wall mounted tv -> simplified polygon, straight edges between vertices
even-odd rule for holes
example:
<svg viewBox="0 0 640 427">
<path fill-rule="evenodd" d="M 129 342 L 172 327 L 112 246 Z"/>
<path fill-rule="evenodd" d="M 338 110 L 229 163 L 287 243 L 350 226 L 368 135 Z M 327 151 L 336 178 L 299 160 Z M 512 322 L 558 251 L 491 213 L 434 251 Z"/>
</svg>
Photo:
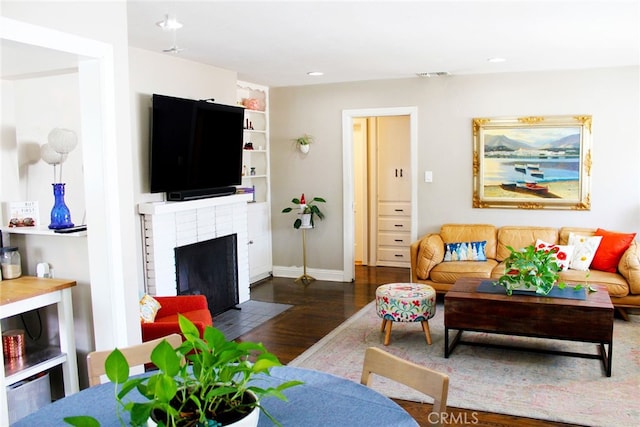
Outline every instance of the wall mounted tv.
<svg viewBox="0 0 640 427">
<path fill-rule="evenodd" d="M 153 94 L 152 99 L 152 120 L 150 144 L 150 191 L 154 193 L 165 192 L 168 200 L 186 200 L 234 194 L 236 190 L 234 186 L 241 184 L 244 111 L 242 107 L 217 104 L 207 101 L 193 100 Z"/>
</svg>

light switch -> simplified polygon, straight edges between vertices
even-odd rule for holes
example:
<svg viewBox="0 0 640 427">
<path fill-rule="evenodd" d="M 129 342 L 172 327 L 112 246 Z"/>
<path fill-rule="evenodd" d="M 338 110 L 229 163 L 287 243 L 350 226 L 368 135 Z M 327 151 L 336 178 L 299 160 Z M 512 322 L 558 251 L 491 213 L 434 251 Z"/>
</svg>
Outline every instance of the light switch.
<svg viewBox="0 0 640 427">
<path fill-rule="evenodd" d="M 432 171 L 425 171 L 424 180 L 425 182 L 430 183 L 428 182 L 433 182 L 433 175 Z"/>
</svg>

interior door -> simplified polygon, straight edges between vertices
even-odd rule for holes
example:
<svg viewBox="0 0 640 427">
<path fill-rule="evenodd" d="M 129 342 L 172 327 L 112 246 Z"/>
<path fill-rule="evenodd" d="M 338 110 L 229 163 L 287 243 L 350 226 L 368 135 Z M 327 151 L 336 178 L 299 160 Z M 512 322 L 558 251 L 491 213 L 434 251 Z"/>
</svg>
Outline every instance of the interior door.
<svg viewBox="0 0 640 427">
<path fill-rule="evenodd" d="M 354 261 L 356 265 L 378 265 L 379 228 L 379 202 L 402 201 L 411 203 L 410 144 L 410 127 L 409 116 L 401 116 L 377 116 L 354 118 L 353 125 L 354 193 L 354 218 L 355 222 Z"/>
</svg>

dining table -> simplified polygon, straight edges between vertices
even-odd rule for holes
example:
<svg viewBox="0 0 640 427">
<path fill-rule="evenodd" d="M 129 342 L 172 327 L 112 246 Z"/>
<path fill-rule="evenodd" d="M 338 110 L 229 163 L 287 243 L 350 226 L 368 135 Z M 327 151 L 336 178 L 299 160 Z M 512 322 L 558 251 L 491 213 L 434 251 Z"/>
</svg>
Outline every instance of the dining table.
<svg viewBox="0 0 640 427">
<path fill-rule="evenodd" d="M 295 386 L 284 391 L 287 401 L 283 401 L 275 397 L 263 397 L 261 404 L 283 427 L 340 426 L 381 426 L 414 427 L 419 425 L 401 406 L 382 394 L 370 388 L 348 379 L 320 371 L 288 366 L 272 367 L 269 375 L 263 374 L 257 375 L 252 381 L 255 386 L 262 387 L 275 386 L 285 381 L 296 380 L 303 381 L 302 385 Z M 63 419 L 70 416 L 89 415 L 95 418 L 103 427 L 129 425 L 128 413 L 120 411 L 121 421 L 119 418 L 113 383 L 104 383 L 99 385 L 87 388 L 51 403 L 11 425 L 16 427 L 49 426 L 69 426 Z M 263 427 L 275 425 L 262 413 L 257 426 Z M 142 396 L 133 391 L 130 399 L 143 401 Z"/>
</svg>

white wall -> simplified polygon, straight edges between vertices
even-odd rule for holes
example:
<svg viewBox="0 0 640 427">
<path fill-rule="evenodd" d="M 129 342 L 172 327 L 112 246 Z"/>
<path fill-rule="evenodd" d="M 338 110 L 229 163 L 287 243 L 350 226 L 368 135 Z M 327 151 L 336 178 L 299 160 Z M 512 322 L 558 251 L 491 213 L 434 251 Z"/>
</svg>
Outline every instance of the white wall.
<svg viewBox="0 0 640 427">
<path fill-rule="evenodd" d="M 505 225 L 592 226 L 640 233 L 640 129 L 639 71 L 636 67 L 577 71 L 498 74 L 424 79 L 420 78 L 280 88 L 271 88 L 272 195 L 273 255 L 275 266 L 301 265 L 299 236 L 291 230 L 290 219 L 280 212 L 292 197 L 302 192 L 327 198 L 326 218 L 308 237 L 308 266 L 318 269 L 342 270 L 342 110 L 406 106 L 418 106 L 418 177 L 428 170 L 433 171 L 433 183 L 418 182 L 418 235 L 438 230 L 443 223 L 454 222 Z M 569 115 L 590 113 L 593 117 L 593 161 L 590 211 L 476 209 L 472 208 L 472 137 L 471 122 L 473 117 Z M 303 158 L 298 156 L 289 141 L 302 132 L 311 134 L 316 138 L 310 154 Z"/>
<path fill-rule="evenodd" d="M 137 203 L 163 200 L 164 194 L 149 194 L 149 140 L 151 97 L 153 93 L 192 99 L 203 99 L 214 98 L 216 103 L 235 105 L 237 73 L 235 72 L 183 59 L 172 54 L 148 51 L 131 47 L 129 54 L 131 97 L 131 124 L 132 140 L 135 141 L 133 159 L 137 169 L 134 178 L 134 184 Z"/>
<path fill-rule="evenodd" d="M 50 213 L 54 199 L 51 185 L 53 181 L 53 167 L 40 159 L 40 146 L 48 142 L 48 134 L 54 128 L 65 128 L 75 131 L 78 137 L 78 145 L 68 156 L 62 167 L 62 182 L 66 184 L 65 201 L 71 212 L 71 216 L 73 223 L 82 224 L 85 212 L 84 189 L 84 177 L 82 161 L 83 155 L 81 135 L 78 73 L 67 74 L 24 79 L 14 81 L 15 128 L 18 147 L 18 184 L 22 200 L 35 200 L 39 202 L 41 225 L 48 225 L 50 221 Z M 3 175 L 3 179 L 9 178 Z"/>
</svg>

